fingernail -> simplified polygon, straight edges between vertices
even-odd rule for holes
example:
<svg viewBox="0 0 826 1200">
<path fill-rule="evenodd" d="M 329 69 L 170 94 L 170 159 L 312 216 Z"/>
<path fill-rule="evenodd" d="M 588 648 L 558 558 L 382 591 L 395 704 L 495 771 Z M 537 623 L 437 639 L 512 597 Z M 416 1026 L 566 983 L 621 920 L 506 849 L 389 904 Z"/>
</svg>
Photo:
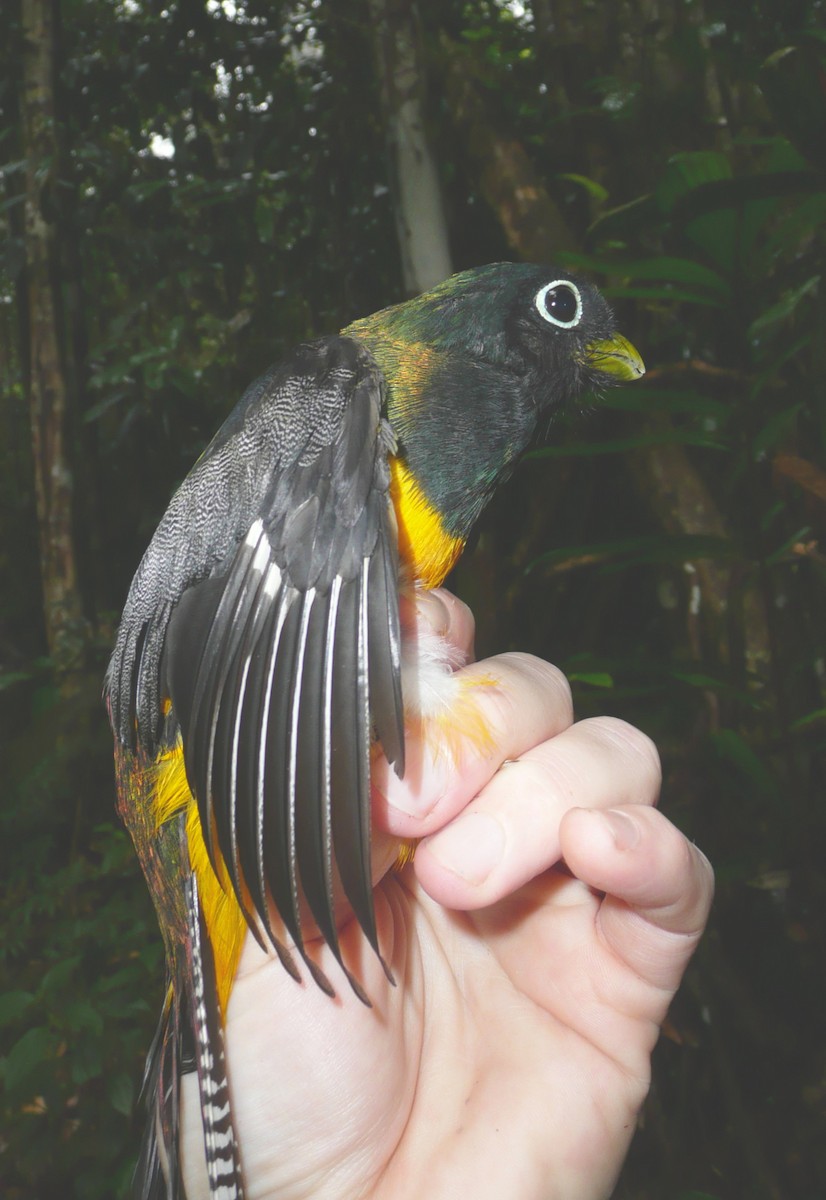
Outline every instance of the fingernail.
<svg viewBox="0 0 826 1200">
<path fill-rule="evenodd" d="M 498 821 L 485 813 L 465 813 L 427 841 L 428 850 L 441 865 L 467 882 L 476 885 L 482 884 L 502 859 L 505 845 L 504 831 Z"/>
<path fill-rule="evenodd" d="M 602 815 L 610 826 L 617 849 L 624 851 L 632 849 L 637 845 L 640 839 L 640 831 L 636 822 L 624 812 L 617 810 L 605 810 Z"/>
<path fill-rule="evenodd" d="M 408 766 L 404 778 L 399 778 L 394 769 L 385 769 L 384 764 L 377 765 L 373 772 L 373 785 L 389 806 L 405 816 L 421 820 L 430 814 L 444 796 L 447 785 L 449 765 L 426 754 L 421 758 L 417 755 Z"/>
</svg>

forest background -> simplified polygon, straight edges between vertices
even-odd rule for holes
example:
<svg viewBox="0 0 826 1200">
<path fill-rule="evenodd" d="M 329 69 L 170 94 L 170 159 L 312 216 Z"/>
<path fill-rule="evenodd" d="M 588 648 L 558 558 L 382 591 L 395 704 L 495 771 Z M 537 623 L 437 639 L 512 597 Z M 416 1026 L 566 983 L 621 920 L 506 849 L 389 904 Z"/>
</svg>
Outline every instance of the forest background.
<svg viewBox="0 0 826 1200">
<path fill-rule="evenodd" d="M 572 677 L 578 714 L 617 713 L 653 735 L 664 757 L 663 809 L 715 862 L 719 887 L 710 931 L 676 1000 L 655 1057 L 654 1082 L 618 1192 L 618 1200 L 813 1200 L 826 1194 L 826 1042 L 823 1035 L 826 946 L 826 386 L 826 175 L 826 43 L 823 0 L 417 0 L 13 0 L 0 14 L 0 754 L 4 774 L 0 806 L 0 1192 L 10 1200 L 95 1200 L 126 1195 L 141 1117 L 136 1090 L 161 994 L 161 943 L 135 860 L 114 816 L 110 737 L 100 699 L 101 678 L 129 580 L 169 496 L 248 382 L 298 340 L 331 331 L 465 266 L 502 259 L 550 261 L 599 280 L 649 367 L 644 381 L 593 400 L 550 434 L 496 501 L 451 586 L 476 609 L 480 654 L 516 647 L 553 659 Z"/>
</svg>

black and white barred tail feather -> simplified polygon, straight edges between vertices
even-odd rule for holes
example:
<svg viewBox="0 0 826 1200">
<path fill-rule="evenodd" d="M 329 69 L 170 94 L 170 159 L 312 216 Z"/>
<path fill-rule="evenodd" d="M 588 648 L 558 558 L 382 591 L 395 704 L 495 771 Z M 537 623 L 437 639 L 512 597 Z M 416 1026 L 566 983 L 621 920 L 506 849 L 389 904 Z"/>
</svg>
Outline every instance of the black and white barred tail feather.
<svg viewBox="0 0 826 1200">
<path fill-rule="evenodd" d="M 193 873 L 186 882 L 186 895 L 189 935 L 187 949 L 195 1060 L 198 1079 L 206 1158 L 206 1167 L 212 1200 L 243 1200 L 244 1192 L 236 1140 L 232 1122 L 223 1033 L 218 1001 L 213 957 L 198 896 L 197 882 Z"/>
</svg>

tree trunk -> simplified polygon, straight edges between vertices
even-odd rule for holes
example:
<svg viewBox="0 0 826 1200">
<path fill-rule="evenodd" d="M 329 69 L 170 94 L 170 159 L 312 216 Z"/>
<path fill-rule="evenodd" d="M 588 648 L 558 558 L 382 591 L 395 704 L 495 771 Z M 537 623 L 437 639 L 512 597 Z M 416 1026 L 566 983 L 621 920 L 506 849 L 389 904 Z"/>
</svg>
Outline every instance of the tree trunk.
<svg viewBox="0 0 826 1200">
<path fill-rule="evenodd" d="M 462 136 L 470 162 L 475 166 L 481 192 L 498 218 L 508 243 L 516 256 L 527 261 L 553 263 L 557 252 L 578 250 L 576 239 L 532 164 L 522 144 L 498 133 L 472 76 L 469 57 L 447 38 L 442 38 L 446 64 L 445 88 L 452 117 Z M 665 442 L 639 451 L 629 459 L 629 468 L 636 487 L 663 528 L 670 534 L 727 536 L 727 525 L 687 452 L 679 445 L 667 445 L 668 419 L 663 417 L 655 423 Z M 704 558 L 691 568 L 711 637 L 723 661 L 728 659 L 725 625 L 733 589 L 730 568 Z M 744 658 L 750 671 L 765 674 L 769 655 L 768 633 L 764 608 L 752 590 L 743 596 Z M 514 555 L 516 561 L 526 561 L 539 552 L 539 545 L 531 545 L 532 537 L 541 538 L 543 532 L 523 523 Z M 550 4 L 535 5 L 549 29 L 551 22 Z"/>
<path fill-rule="evenodd" d="M 453 120 L 464 141 L 468 158 L 476 170 L 481 192 L 499 220 L 508 242 L 516 257 L 531 262 L 553 261 L 557 252 L 576 250 L 576 242 L 562 214 L 544 186 L 521 143 L 498 132 L 472 78 L 468 56 L 447 38 L 443 38 L 446 67 L 445 89 Z"/>
<path fill-rule="evenodd" d="M 378 68 L 393 182 L 395 213 L 405 289 L 410 296 L 430 288 L 452 273 L 445 213 L 436 164 L 427 139 L 424 111 L 424 73 L 420 48 L 419 25 L 415 0 L 371 0 L 371 9 L 375 21 Z"/>
<path fill-rule="evenodd" d="M 45 627 L 49 649 L 58 676 L 66 689 L 83 664 L 89 630 L 83 616 L 78 582 L 72 522 L 73 486 L 68 434 L 69 398 L 61 345 L 60 292 L 55 241 L 56 179 L 58 155 L 55 129 L 54 80 L 54 9 L 52 0 L 22 0 L 23 62 L 22 125 L 26 160 L 25 231 L 26 277 L 29 331 L 29 401 Z"/>
</svg>

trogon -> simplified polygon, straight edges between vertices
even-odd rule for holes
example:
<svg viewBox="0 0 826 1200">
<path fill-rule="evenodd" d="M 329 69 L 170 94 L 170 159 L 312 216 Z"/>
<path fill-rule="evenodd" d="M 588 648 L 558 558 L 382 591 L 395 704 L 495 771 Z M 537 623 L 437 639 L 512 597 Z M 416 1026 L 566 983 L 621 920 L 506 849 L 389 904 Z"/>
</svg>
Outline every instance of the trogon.
<svg viewBox="0 0 826 1200">
<path fill-rule="evenodd" d="M 173 497 L 131 583 L 104 689 L 114 736 L 119 811 L 133 840 L 155 904 L 165 944 L 168 983 L 162 1014 L 145 1069 L 147 1124 L 134 1184 L 141 1200 L 183 1198 L 178 1155 L 180 1076 L 186 1069 L 198 1071 L 209 1180 L 213 1196 L 242 1197 L 243 1186 L 230 1114 L 222 1029 L 241 945 L 247 933 L 277 953 L 289 973 L 300 979 L 302 966 L 326 992 L 333 988 L 305 950 L 300 913 L 308 913 L 340 962 L 333 892 L 340 886 L 369 943 L 379 957 L 370 874 L 370 760 L 375 741 L 400 775 L 404 772 L 405 693 L 416 691 L 402 643 L 399 591 L 439 586 L 458 558 L 477 518 L 542 425 L 581 393 L 639 377 L 645 369 L 635 348 L 616 332 L 611 310 L 594 285 L 548 266 L 500 263 L 461 272 L 417 298 L 355 321 L 340 334 L 306 342 L 252 383 Z M 370 1001 L 345 967 L 355 992 Z"/>
</svg>

